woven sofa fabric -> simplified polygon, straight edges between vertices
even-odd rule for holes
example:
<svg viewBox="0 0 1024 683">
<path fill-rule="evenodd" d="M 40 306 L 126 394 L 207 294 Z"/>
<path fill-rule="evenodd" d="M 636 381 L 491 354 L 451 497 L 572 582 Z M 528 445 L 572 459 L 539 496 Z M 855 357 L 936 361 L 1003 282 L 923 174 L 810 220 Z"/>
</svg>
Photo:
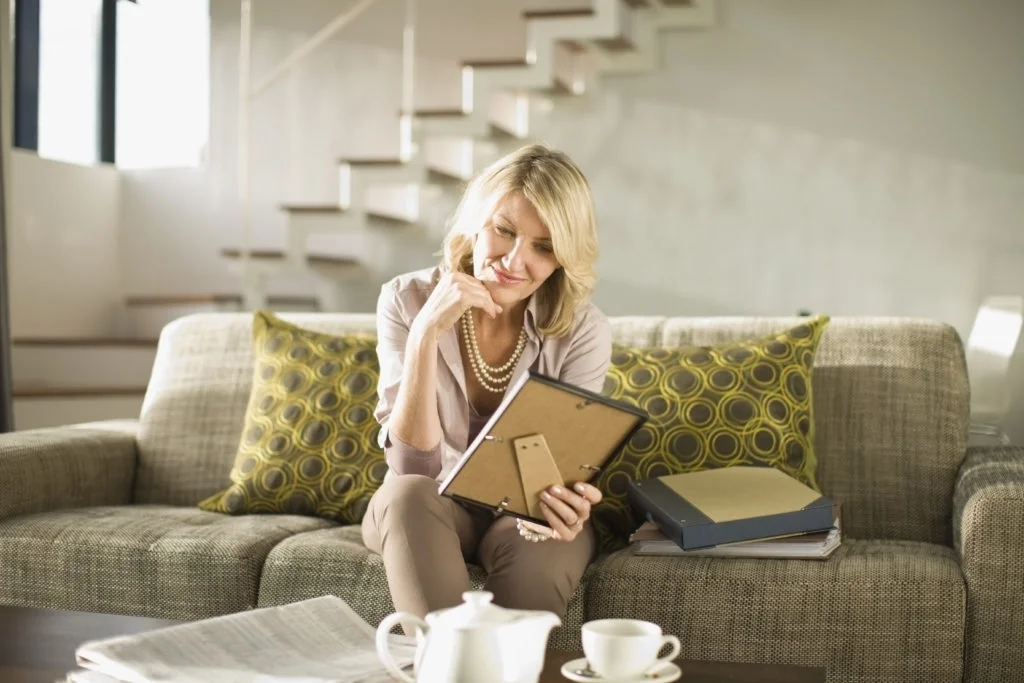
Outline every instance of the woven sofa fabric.
<svg viewBox="0 0 1024 683">
<path fill-rule="evenodd" d="M 331 524 L 321 519 L 292 516 L 261 516 L 231 517 L 190 508 L 155 506 L 106 506 L 26 515 L 0 522 L 0 604 L 192 620 L 252 608 L 256 603 L 260 572 L 265 556 L 276 543 L 291 535 Z"/>
<path fill-rule="evenodd" d="M 0 520 L 14 516 L 72 507 L 125 504 L 130 501 L 136 456 L 136 424 L 131 421 L 113 421 L 109 424 L 97 423 L 11 432 L 0 435 Z"/>
<path fill-rule="evenodd" d="M 231 484 L 229 474 L 237 452 L 252 384 L 254 360 L 252 349 L 252 315 L 244 313 L 207 313 L 188 316 L 172 322 L 162 332 L 152 375 L 142 407 L 138 440 L 139 462 L 134 494 L 136 502 L 179 505 L 194 505 Z M 371 314 L 280 313 L 280 318 L 311 330 L 335 334 L 348 333 L 375 333 L 375 317 Z"/>
<path fill-rule="evenodd" d="M 957 470 L 964 458 L 969 417 L 969 389 L 961 340 L 952 327 L 932 321 L 903 318 L 871 318 L 833 317 L 818 346 L 813 373 L 815 448 L 818 459 L 817 479 L 823 493 L 842 503 L 843 535 L 852 538 L 900 539 L 949 544 L 951 539 L 952 492 Z M 802 318 L 670 318 L 664 322 L 662 345 L 715 344 L 790 328 Z"/>
<path fill-rule="evenodd" d="M 960 472 L 954 496 L 954 539 L 970 599 L 967 606 L 967 631 L 965 657 L 966 681 L 970 683 L 992 683 L 1021 679 L 1024 674 L 1024 447 L 971 448 Z"/>
<path fill-rule="evenodd" d="M 620 316 L 608 318 L 611 328 L 614 342 L 623 345 L 639 347 L 648 347 L 656 345 L 661 336 L 664 323 L 667 318 L 659 316 Z"/>
<path fill-rule="evenodd" d="M 845 541 L 828 561 L 657 557 L 638 557 L 626 549 L 603 558 L 587 585 L 586 619 L 628 616 L 653 621 L 681 639 L 686 658 L 701 660 L 776 663 L 826 667 L 829 683 L 860 683 L 894 681 L 909 683 L 957 682 L 961 681 L 966 592 L 952 547 L 908 541 Z"/>
<path fill-rule="evenodd" d="M 394 610 L 381 557 L 367 549 L 362 543 L 360 526 L 346 525 L 299 534 L 280 542 L 269 554 L 264 565 L 259 594 L 259 607 L 279 605 L 328 594 L 342 598 L 368 623 L 374 626 Z M 580 629 L 583 619 L 585 585 L 592 572 L 588 569 L 570 602 L 562 626 L 553 630 L 548 643 L 550 647 L 566 650 L 580 650 Z M 486 578 L 485 570 L 474 564 L 468 564 L 469 576 L 474 589 L 482 589 Z"/>
</svg>

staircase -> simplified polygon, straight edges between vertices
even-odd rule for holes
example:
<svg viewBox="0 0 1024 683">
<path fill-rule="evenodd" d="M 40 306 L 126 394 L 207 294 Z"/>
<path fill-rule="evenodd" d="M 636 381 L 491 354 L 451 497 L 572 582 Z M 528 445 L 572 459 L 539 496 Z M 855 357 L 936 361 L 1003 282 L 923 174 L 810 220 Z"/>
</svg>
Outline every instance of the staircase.
<svg viewBox="0 0 1024 683">
<path fill-rule="evenodd" d="M 444 221 L 465 181 L 495 159 L 530 140 L 531 123 L 568 98 L 580 98 L 599 90 L 601 74 L 641 73 L 657 69 L 659 33 L 663 31 L 707 28 L 715 22 L 715 0 L 592 0 L 580 8 L 524 11 L 527 50 L 521 60 L 466 60 L 461 63 L 461 106 L 450 109 L 422 109 L 395 112 L 404 156 L 337 160 L 338 195 L 330 201 L 313 204 L 285 204 L 280 207 L 287 215 L 287 247 L 271 257 L 252 251 L 246 265 L 233 270 L 240 275 L 247 309 L 261 306 L 268 295 L 267 282 L 281 273 L 303 273 L 321 283 L 319 295 L 325 310 L 346 310 L 345 291 L 355 281 L 381 282 L 395 274 L 386 270 L 390 252 L 411 236 L 406 228 L 416 226 L 426 234 L 419 236 L 439 245 L 444 229 Z M 338 246 L 345 256 L 333 256 L 335 267 L 326 271 L 315 245 Z M 236 261 L 243 248 L 229 250 Z"/>
<path fill-rule="evenodd" d="M 174 296 L 135 296 L 124 300 L 116 337 L 83 339 L 13 339 L 15 425 L 18 430 L 86 421 L 138 416 L 155 355 L 156 339 L 164 324 L 183 315 L 204 311 L 239 311 L 267 307 L 277 311 L 352 310 L 346 296 L 356 287 L 376 287 L 392 275 L 387 266 L 394 252 L 417 242 L 438 249 L 447 218 L 467 180 L 492 161 L 529 141 L 533 127 L 555 108 L 599 92 L 601 74 L 645 73 L 658 68 L 659 33 L 672 30 L 698 30 L 715 24 L 715 0 L 589 0 L 581 0 L 580 8 L 525 11 L 526 51 L 521 60 L 466 60 L 461 63 L 461 102 L 459 108 L 393 111 L 404 154 L 395 158 L 343 158 L 336 161 L 338 195 L 320 203 L 280 205 L 286 215 L 287 245 L 280 251 L 239 246 L 223 248 L 220 255 L 240 283 L 240 292 Z M 299 276 L 312 283 L 316 294 L 306 297 L 274 297 L 268 285 L 279 276 Z"/>
</svg>

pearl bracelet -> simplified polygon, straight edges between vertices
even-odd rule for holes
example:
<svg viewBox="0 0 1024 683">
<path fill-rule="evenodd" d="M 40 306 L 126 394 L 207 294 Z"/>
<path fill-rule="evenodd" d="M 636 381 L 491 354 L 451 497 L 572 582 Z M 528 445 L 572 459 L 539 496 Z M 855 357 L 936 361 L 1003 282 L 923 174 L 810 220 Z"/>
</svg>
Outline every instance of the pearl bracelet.
<svg viewBox="0 0 1024 683">
<path fill-rule="evenodd" d="M 536 543 L 548 540 L 551 535 L 536 532 L 526 528 L 521 519 L 517 519 L 516 524 L 520 535 L 528 541 Z"/>
</svg>

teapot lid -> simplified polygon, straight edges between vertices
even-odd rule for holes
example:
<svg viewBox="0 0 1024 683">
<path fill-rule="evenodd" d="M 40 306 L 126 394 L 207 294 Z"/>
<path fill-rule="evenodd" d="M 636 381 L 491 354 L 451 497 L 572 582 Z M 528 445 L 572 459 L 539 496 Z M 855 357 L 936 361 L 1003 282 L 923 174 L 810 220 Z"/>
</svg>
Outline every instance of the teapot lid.
<svg viewBox="0 0 1024 683">
<path fill-rule="evenodd" d="M 492 604 L 493 593 L 486 591 L 467 591 L 462 594 L 464 602 L 457 606 L 443 610 L 428 616 L 428 621 L 434 622 L 430 626 L 439 626 L 451 629 L 462 629 L 503 625 L 521 618 L 522 611 L 508 609 Z"/>
</svg>

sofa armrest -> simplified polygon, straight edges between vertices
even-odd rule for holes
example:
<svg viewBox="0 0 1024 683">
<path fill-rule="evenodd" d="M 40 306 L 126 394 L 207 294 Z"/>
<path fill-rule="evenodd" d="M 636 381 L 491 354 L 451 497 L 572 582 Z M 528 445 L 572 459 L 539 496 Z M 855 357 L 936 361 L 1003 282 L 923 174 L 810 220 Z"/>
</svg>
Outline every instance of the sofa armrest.
<svg viewBox="0 0 1024 683">
<path fill-rule="evenodd" d="M 969 683 L 1005 681 L 1015 679 L 1024 668 L 1024 579 L 1024 448 L 1011 446 L 970 448 L 955 483 L 952 518 L 955 545 L 967 587 L 967 631 L 965 639 L 965 681 Z"/>
<path fill-rule="evenodd" d="M 137 420 L 119 420 L 13 432 L 0 434 L 0 520 L 20 515 L 64 508 L 125 504 L 130 502 L 136 463 L 136 444 Z"/>
</svg>

